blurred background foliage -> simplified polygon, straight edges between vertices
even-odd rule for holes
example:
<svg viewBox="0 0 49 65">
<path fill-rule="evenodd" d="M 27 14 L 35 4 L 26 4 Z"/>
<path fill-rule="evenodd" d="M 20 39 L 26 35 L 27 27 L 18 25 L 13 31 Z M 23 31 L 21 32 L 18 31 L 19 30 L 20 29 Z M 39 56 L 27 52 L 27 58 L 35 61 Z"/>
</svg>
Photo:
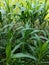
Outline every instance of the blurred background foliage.
<svg viewBox="0 0 49 65">
<path fill-rule="evenodd" d="M 17 5 L 13 11 L 13 13 L 19 12 L 20 10 L 18 7 L 19 4 L 21 4 L 26 7 L 27 3 L 26 4 L 26 0 L 7 0 L 9 7 L 13 7 L 12 6 L 17 4 Z M 0 8 L 4 8 L 2 9 L 6 10 L 5 4 L 5 0 L 1 0 L 3 1 L 0 0 L 0 4 Z M 49 14 L 47 14 L 45 18 L 49 20 Z M 39 0 L 40 3 L 42 3 L 46 0 Z M 49 0 L 47 0 L 47 5 L 49 5 Z M 27 1 L 32 1 L 34 3 L 35 0 L 29 0 Z M 49 10 L 48 11 L 49 13 Z"/>
</svg>

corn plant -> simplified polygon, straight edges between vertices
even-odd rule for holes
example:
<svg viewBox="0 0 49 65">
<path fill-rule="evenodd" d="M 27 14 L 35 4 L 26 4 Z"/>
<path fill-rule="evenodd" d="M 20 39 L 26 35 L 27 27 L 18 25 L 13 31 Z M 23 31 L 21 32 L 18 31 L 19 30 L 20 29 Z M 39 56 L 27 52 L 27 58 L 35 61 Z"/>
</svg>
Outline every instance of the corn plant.
<svg viewBox="0 0 49 65">
<path fill-rule="evenodd" d="M 32 0 L 28 1 L 30 0 L 25 0 L 25 4 L 27 5 L 25 5 L 19 0 L 16 2 L 16 0 L 3 0 L 5 1 L 1 1 L 1 4 L 5 5 L 4 6 L 3 8 L 1 5 L 0 10 L 0 65 L 49 65 L 49 21 L 45 18 L 48 13 L 47 9 L 48 11 L 49 9 L 49 5 L 47 4 L 48 0 L 44 0 L 44 2 L 40 3 L 39 0 L 34 0 L 34 1 Z M 9 1 L 11 1 L 12 4 L 11 5 Z M 12 3 L 15 2 L 14 4 Z"/>
</svg>

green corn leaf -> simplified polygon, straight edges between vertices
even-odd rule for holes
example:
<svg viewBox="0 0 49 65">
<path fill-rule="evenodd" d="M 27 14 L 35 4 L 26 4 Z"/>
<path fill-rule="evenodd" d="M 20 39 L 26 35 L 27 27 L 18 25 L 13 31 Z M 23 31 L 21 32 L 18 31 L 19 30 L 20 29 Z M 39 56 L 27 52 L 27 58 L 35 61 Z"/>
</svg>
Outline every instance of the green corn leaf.
<svg viewBox="0 0 49 65">
<path fill-rule="evenodd" d="M 14 48 L 11 53 L 14 53 L 19 47 L 20 49 L 20 46 L 24 43 L 19 43 L 21 44 L 16 45 Z"/>
<path fill-rule="evenodd" d="M 45 55 L 48 50 L 48 41 L 46 42 L 41 46 L 40 51 L 39 57 L 41 58 L 45 56 Z"/>
<path fill-rule="evenodd" d="M 48 48 L 48 42 L 47 42 L 43 44 L 41 49 L 41 53 L 44 53 Z"/>
<path fill-rule="evenodd" d="M 9 42 L 6 47 L 6 64 L 9 64 L 11 60 L 11 44 Z"/>
<path fill-rule="evenodd" d="M 19 53 L 15 54 L 14 54 L 10 57 L 13 58 L 29 58 L 35 60 L 37 60 L 35 57 L 29 54 Z"/>
<path fill-rule="evenodd" d="M 30 45 L 28 45 L 31 50 L 34 56 L 36 54 L 35 47 L 34 47 Z"/>
</svg>

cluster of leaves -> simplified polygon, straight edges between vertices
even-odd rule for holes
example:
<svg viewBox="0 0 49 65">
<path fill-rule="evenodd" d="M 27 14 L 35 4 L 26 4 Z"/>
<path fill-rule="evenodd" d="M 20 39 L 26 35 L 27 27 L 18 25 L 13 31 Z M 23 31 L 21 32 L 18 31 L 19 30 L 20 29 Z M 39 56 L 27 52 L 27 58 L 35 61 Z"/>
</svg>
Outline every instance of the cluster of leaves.
<svg viewBox="0 0 49 65">
<path fill-rule="evenodd" d="M 49 6 L 47 4 L 47 0 L 44 1 L 46 2 L 41 3 L 40 4 L 38 0 L 33 1 L 35 2 L 33 4 L 32 0 L 28 1 L 30 0 L 26 0 L 26 6 L 24 6 L 22 2 L 20 3 L 21 2 L 17 2 L 17 3 L 13 5 L 9 5 L 9 0 L 7 1 L 8 0 L 4 0 L 4 6 L 5 4 L 4 10 L 1 5 L 0 12 L 0 64 L 3 65 L 33 65 L 31 64 L 36 65 L 42 65 L 40 64 L 45 65 L 43 64 L 48 65 L 49 65 L 49 21 L 46 19 L 45 18 L 48 13 L 47 11 L 49 8 Z M 19 12 L 15 11 L 14 11 L 18 6 Z"/>
</svg>

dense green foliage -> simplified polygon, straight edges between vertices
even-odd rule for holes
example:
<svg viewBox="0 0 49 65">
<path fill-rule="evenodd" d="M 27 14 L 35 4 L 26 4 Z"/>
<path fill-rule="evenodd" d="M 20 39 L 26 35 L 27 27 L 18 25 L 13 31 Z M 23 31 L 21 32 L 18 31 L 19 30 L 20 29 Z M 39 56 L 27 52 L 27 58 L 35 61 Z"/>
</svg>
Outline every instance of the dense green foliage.
<svg viewBox="0 0 49 65">
<path fill-rule="evenodd" d="M 43 2 L 42 3 L 37 0 L 34 0 L 34 3 L 32 0 L 28 1 L 30 0 L 25 0 L 26 2 L 25 7 L 24 4 L 21 2 L 22 3 L 18 2 L 15 4 L 11 5 L 11 3 L 9 6 L 9 0 L 7 1 L 8 0 L 4 0 L 4 7 L 1 6 L 0 9 L 0 65 L 49 65 L 49 20 L 47 19 L 46 18 L 46 17 L 49 12 L 48 13 L 49 7 L 48 3 L 47 5 L 47 0 L 46 0 Z M 18 12 L 17 10 L 18 8 Z"/>
</svg>

